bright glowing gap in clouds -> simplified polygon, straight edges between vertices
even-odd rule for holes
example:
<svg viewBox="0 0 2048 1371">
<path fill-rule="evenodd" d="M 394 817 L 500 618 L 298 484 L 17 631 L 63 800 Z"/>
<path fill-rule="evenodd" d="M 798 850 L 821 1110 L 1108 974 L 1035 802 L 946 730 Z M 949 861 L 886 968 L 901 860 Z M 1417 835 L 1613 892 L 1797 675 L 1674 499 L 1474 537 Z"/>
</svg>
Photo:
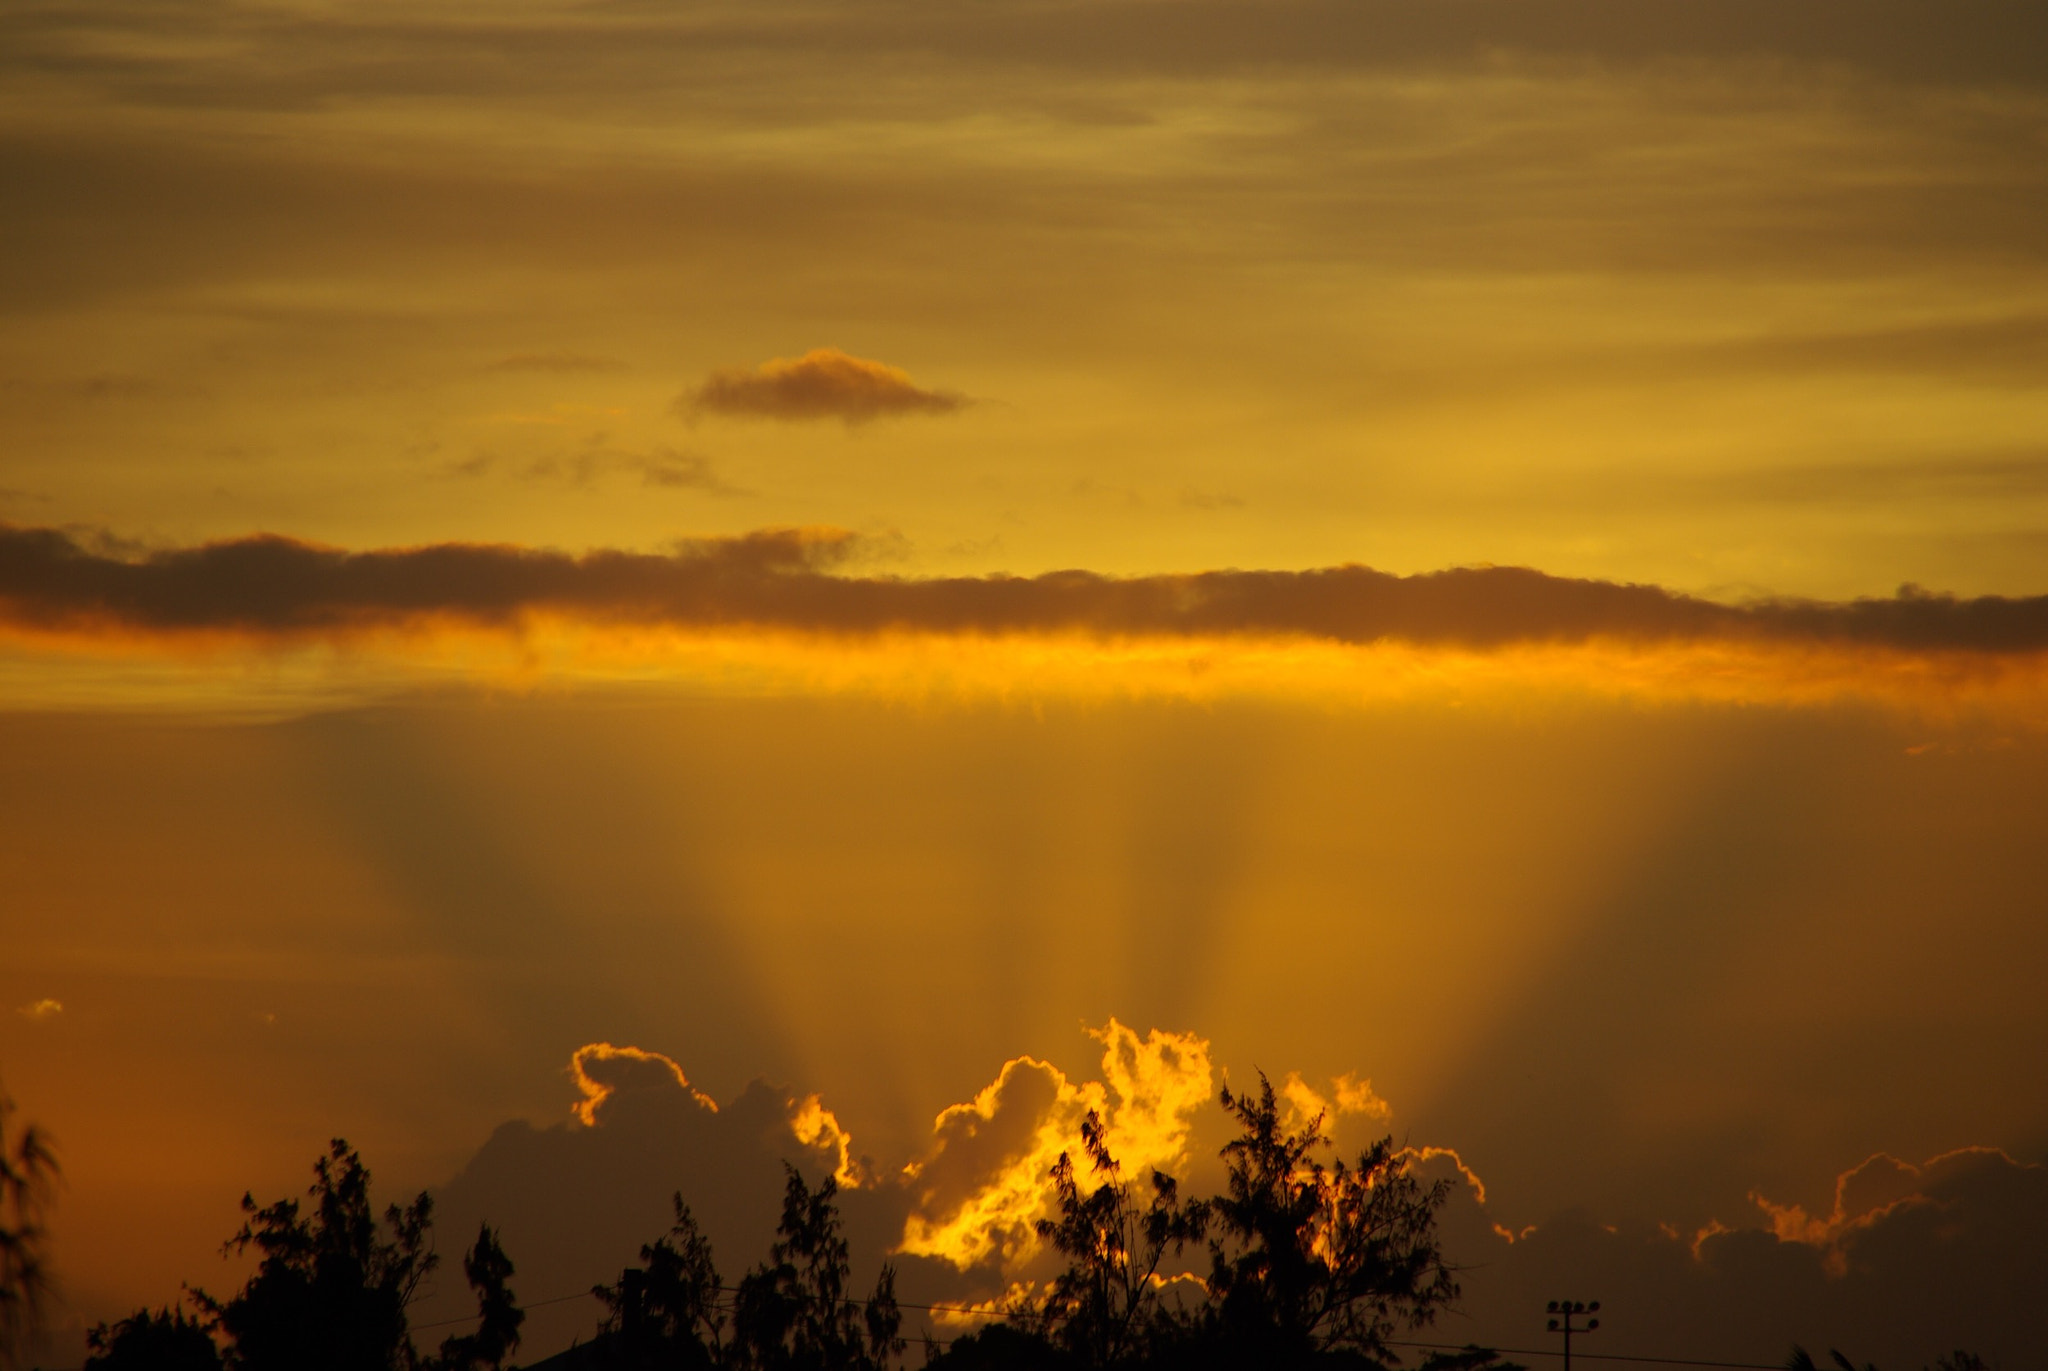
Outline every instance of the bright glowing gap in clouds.
<svg viewBox="0 0 2048 1371">
<path fill-rule="evenodd" d="M 455 681 L 516 688 L 602 683 L 761 691 L 855 691 L 922 698 L 1280 695 L 1329 703 L 1538 693 L 1796 705 L 1866 698 L 1944 713 L 1978 708 L 2038 720 L 2048 652 L 2048 598 L 1960 600 L 1908 590 L 1891 599 L 1722 605 L 1647 586 L 1571 580 L 1524 569 L 1480 567 L 1403 578 L 1354 565 L 1293 572 L 1218 572 L 1115 578 L 1090 573 L 918 579 L 837 574 L 860 547 L 854 535 L 832 529 L 776 530 L 686 543 L 665 554 L 450 544 L 357 553 L 268 536 L 125 557 L 60 530 L 0 527 L 0 636 L 33 697 L 39 668 L 51 691 L 141 660 L 230 681 L 240 674 L 369 691 Z"/>
</svg>

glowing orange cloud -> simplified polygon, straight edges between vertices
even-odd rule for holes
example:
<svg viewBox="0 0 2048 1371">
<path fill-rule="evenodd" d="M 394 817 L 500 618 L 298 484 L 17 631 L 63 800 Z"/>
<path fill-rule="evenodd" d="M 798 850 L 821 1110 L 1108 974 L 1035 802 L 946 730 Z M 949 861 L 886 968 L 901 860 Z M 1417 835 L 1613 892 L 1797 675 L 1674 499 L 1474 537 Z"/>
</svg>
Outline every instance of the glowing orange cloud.
<svg viewBox="0 0 2048 1371">
<path fill-rule="evenodd" d="M 1288 1072 L 1277 1092 L 1288 1108 L 1288 1127 L 1299 1130 L 1318 1118 L 1328 1122 L 1344 1115 L 1361 1115 L 1383 1123 L 1391 1117 L 1391 1107 L 1373 1091 L 1369 1079 L 1362 1080 L 1349 1073 L 1332 1078 L 1331 1094 L 1326 1096 L 1307 1084 L 1298 1072 Z"/>
<path fill-rule="evenodd" d="M 1482 1205 L 1486 1203 L 1487 1191 L 1483 1180 L 1463 1159 L 1456 1149 L 1438 1146 L 1405 1147 L 1395 1154 L 1395 1160 L 1408 1164 L 1424 1163 L 1437 1159 L 1448 1159 L 1472 1190 L 1476 1201 Z M 1496 1224 L 1496 1231 L 1502 1231 Z"/>
<path fill-rule="evenodd" d="M 572 1105 L 572 1111 L 585 1126 L 596 1126 L 598 1110 L 620 1088 L 617 1081 L 604 1079 L 603 1066 L 608 1063 L 623 1062 L 658 1065 L 701 1107 L 716 1114 L 717 1102 L 691 1086 L 680 1066 L 672 1059 L 662 1054 L 630 1046 L 617 1046 L 607 1041 L 580 1046 L 572 1056 L 569 1071 L 583 1098 Z M 593 1065 L 599 1069 L 596 1075 L 591 1074 Z"/>
<path fill-rule="evenodd" d="M 1213 1074 L 1206 1039 L 1154 1029 L 1144 1039 L 1114 1019 L 1090 1035 L 1103 1045 L 1103 1081 L 1073 1082 L 1051 1064 L 1028 1057 L 1013 1058 L 973 1100 L 947 1108 L 935 1119 L 933 1148 L 904 1172 L 917 1207 L 909 1218 L 897 1251 L 943 1259 L 964 1270 L 993 1261 L 1007 1267 L 1029 1257 L 1039 1245 L 1033 1222 L 1049 1211 L 1053 1190 L 1050 1174 L 1061 1153 L 1078 1153 L 1080 1124 L 1091 1108 L 1104 1120 L 1107 1145 L 1129 1176 L 1184 1163 L 1193 1113 L 1210 1099 Z"/>
<path fill-rule="evenodd" d="M 866 1179 L 864 1169 L 851 1153 L 852 1140 L 833 1112 L 823 1106 L 820 1096 L 814 1093 L 792 1102 L 791 1130 L 797 1140 L 806 1146 L 832 1152 L 836 1158 L 833 1177 L 845 1189 L 858 1189 Z"/>
</svg>

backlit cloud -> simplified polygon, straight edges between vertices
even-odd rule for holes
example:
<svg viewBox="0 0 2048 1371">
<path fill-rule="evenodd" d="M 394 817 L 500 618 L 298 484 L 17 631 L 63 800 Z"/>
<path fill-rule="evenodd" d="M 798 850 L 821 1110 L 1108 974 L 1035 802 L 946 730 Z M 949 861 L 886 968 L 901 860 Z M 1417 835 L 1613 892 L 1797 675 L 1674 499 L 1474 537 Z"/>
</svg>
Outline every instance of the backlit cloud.
<svg viewBox="0 0 2048 1371">
<path fill-rule="evenodd" d="M 501 1225 L 536 1289 L 571 1292 L 612 1274 L 667 1223 L 667 1195 L 678 1188 L 712 1239 L 722 1272 L 733 1273 L 766 1248 L 785 1159 L 815 1178 L 834 1173 L 856 1267 L 895 1263 L 908 1300 L 940 1306 L 939 1321 L 969 1327 L 1044 1276 L 1049 1255 L 1032 1227 L 1053 1202 L 1049 1173 L 1061 1152 L 1077 1153 L 1081 1118 L 1097 1110 L 1127 1181 L 1158 1166 L 1201 1194 L 1219 1184 L 1212 1045 L 1195 1033 L 1136 1032 L 1114 1019 L 1090 1034 L 1103 1049 L 1098 1076 L 1084 1080 L 1032 1055 L 1010 1059 L 975 1097 L 939 1112 L 927 1146 L 906 1165 L 878 1165 L 853 1153 L 851 1137 L 822 1097 L 754 1083 L 720 1109 L 688 1083 L 680 1064 L 660 1051 L 598 1043 L 577 1050 L 570 1071 L 583 1093 L 572 1122 L 504 1125 L 436 1199 L 448 1224 L 466 1228 L 483 1217 Z M 1842 1347 L 1885 1364 L 1919 1365 L 1958 1345 L 2004 1356 L 2034 1344 L 2042 1316 L 2008 1289 L 2012 1274 L 2039 1271 L 2048 1224 L 2048 1171 L 1990 1147 L 1964 1147 L 1914 1165 L 1880 1153 L 1840 1174 L 1827 1214 L 1752 1196 L 1757 1209 L 1695 1232 L 1609 1223 L 1580 1210 L 1525 1224 L 1534 1195 L 1495 1195 L 1457 1147 L 1418 1144 L 1397 1151 L 1401 1164 L 1455 1183 L 1441 1220 L 1450 1255 L 1463 1265 L 1464 1312 L 1445 1340 L 1529 1347 L 1529 1313 L 1556 1295 L 1561 1272 L 1601 1299 L 1610 1352 L 1707 1356 L 1766 1364 L 1792 1342 Z M 1364 1119 L 1377 1134 L 1391 1112 L 1359 1077 L 1338 1076 L 1323 1090 L 1292 1071 L 1277 1086 L 1296 1127 L 1318 1112 Z M 572 1304 L 540 1312 L 561 1341 L 588 1326 L 589 1309 Z"/>
<path fill-rule="evenodd" d="M 599 1110 L 618 1092 L 676 1087 L 688 1093 L 698 1106 L 716 1113 L 716 1102 L 690 1085 L 679 1064 L 664 1055 L 629 1046 L 621 1047 L 601 1041 L 578 1048 L 571 1058 L 569 1071 L 583 1098 L 571 1108 L 583 1124 L 595 1126 Z"/>
<path fill-rule="evenodd" d="M 1277 1091 L 1289 1112 L 1289 1127 L 1302 1128 L 1320 1117 L 1326 1129 L 1334 1128 L 1340 1116 L 1355 1114 L 1383 1123 L 1391 1116 L 1391 1107 L 1373 1091 L 1370 1080 L 1359 1078 L 1349 1073 L 1332 1078 L 1328 1094 L 1313 1087 L 1298 1072 L 1288 1072 Z"/>
<path fill-rule="evenodd" d="M 1795 1342 L 1817 1351 L 1837 1346 L 1861 1364 L 1924 1366 L 1961 1346 L 1996 1364 L 2023 1364 L 2048 1334 L 2048 1306 L 2031 1294 L 2048 1259 L 2048 1167 L 2024 1164 L 1995 1148 L 1968 1146 L 1916 1165 L 1879 1154 L 1838 1177 L 1833 1211 L 1820 1216 L 1755 1197 L 1767 1224 L 1713 1222 L 1692 1233 L 1667 1225 L 1659 1235 L 1603 1223 L 1583 1211 L 1567 1212 L 1513 1234 L 1499 1224 L 1482 1230 L 1479 1200 L 1461 1192 L 1447 1212 L 1459 1256 L 1472 1263 L 1464 1277 L 1472 1330 L 1481 1341 L 1529 1347 L 1530 1313 L 1557 1295 L 1580 1292 L 1602 1299 L 1603 1351 L 1657 1352 L 1771 1365 Z"/>
<path fill-rule="evenodd" d="M 933 1148 L 904 1171 L 915 1207 L 906 1224 L 899 1250 L 910 1255 L 936 1257 L 963 1269 L 994 1263 L 1010 1270 L 1039 1247 L 1032 1224 L 1047 1213 L 1053 1196 L 1050 1174 L 1061 1153 L 1079 1154 L 1081 1121 L 1093 1109 L 1105 1125 L 1105 1144 L 1128 1177 L 1141 1177 L 1154 1168 L 1175 1172 L 1185 1163 L 1194 1115 L 1213 1098 L 1209 1043 L 1194 1035 L 1153 1030 L 1143 1038 L 1113 1019 L 1090 1034 L 1103 1045 L 1102 1080 L 1075 1082 L 1051 1064 L 1029 1057 L 1013 1058 L 973 1100 L 947 1108 L 935 1119 Z"/>
<path fill-rule="evenodd" d="M 2025 655 L 2048 649 L 2048 596 L 1958 598 L 1905 586 L 1896 596 L 1840 602 L 1770 600 L 1728 606 L 1647 585 L 1556 577 L 1522 567 L 1470 567 L 1402 577 L 1355 564 L 1298 571 L 1218 571 L 1119 578 L 1076 569 L 1039 575 L 908 579 L 833 574 L 863 546 L 856 534 L 832 528 L 776 529 L 686 542 L 666 555 L 602 549 L 581 554 L 504 544 L 451 543 L 354 552 L 269 534 L 127 556 L 68 529 L 0 525 L 0 625 L 49 632 L 230 635 L 290 639 L 438 623 L 507 627 L 534 615 L 679 629 L 744 628 L 826 633 L 1079 634 L 1107 637 L 1294 636 L 1354 644 L 1390 641 L 1477 649 L 1592 642 L 1748 641 Z"/>
<path fill-rule="evenodd" d="M 1910 1206 L 1934 1204 L 1943 1187 L 1975 1168 L 2000 1162 L 2010 1166 L 2021 1165 L 1999 1148 L 1969 1147 L 1947 1152 L 1916 1166 L 1881 1152 L 1837 1176 L 1832 1212 L 1814 1216 L 1797 1204 L 1779 1204 L 1754 1191 L 1750 1198 L 1768 1218 L 1771 1230 L 1781 1241 L 1803 1243 L 1823 1250 L 1829 1273 L 1839 1276 L 1848 1270 L 1849 1244 L 1857 1234 L 1870 1229 L 1896 1211 Z"/>
<path fill-rule="evenodd" d="M 775 358 L 752 369 L 734 368 L 719 370 L 677 401 L 678 411 L 688 416 L 707 414 L 787 420 L 840 419 L 852 425 L 887 416 L 952 413 L 969 403 L 961 394 L 920 388 L 906 371 L 882 362 L 856 357 L 832 347 L 814 349 L 796 358 Z"/>
<path fill-rule="evenodd" d="M 45 997 L 20 1006 L 16 1011 L 22 1016 L 31 1020 L 40 1021 L 56 1017 L 63 1012 L 63 1006 L 57 999 Z"/>
</svg>

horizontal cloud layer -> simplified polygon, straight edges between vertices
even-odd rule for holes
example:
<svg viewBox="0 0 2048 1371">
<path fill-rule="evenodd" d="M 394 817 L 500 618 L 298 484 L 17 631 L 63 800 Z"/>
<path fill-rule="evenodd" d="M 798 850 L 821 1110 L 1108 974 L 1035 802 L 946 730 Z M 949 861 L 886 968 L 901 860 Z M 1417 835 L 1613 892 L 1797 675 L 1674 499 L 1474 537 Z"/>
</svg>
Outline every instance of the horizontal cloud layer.
<svg viewBox="0 0 2048 1371">
<path fill-rule="evenodd" d="M 1083 634 L 1107 637 L 1298 636 L 1347 643 L 1390 641 L 1473 648 L 1594 641 L 1752 640 L 2006 654 L 2048 650 L 2048 596 L 1960 599 L 1903 587 L 1896 597 L 1836 603 L 1780 600 L 1724 605 L 1649 586 L 1562 578 L 1523 568 L 1479 567 L 1403 577 L 1355 565 L 1296 571 L 1219 571 L 1128 578 L 1069 570 L 1030 577 L 907 578 L 838 574 L 861 544 L 854 535 L 834 529 L 777 529 L 684 543 L 665 555 L 606 550 L 577 554 L 508 545 L 455 543 L 353 552 L 270 534 L 139 554 L 62 529 L 0 525 L 0 623 L 20 630 L 83 635 L 227 635 L 279 642 L 437 623 L 512 628 L 533 617 L 698 630 L 747 628 L 835 634 Z"/>
</svg>

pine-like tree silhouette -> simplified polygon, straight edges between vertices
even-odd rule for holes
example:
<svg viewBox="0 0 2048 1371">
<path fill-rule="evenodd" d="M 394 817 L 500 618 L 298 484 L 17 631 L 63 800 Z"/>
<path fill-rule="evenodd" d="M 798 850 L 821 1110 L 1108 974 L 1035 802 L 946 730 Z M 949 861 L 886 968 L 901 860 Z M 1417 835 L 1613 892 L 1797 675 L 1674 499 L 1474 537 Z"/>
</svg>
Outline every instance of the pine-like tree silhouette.
<svg viewBox="0 0 2048 1371">
<path fill-rule="evenodd" d="M 464 1258 L 464 1273 L 479 1303 L 479 1326 L 473 1333 L 444 1339 L 436 1371 L 498 1371 L 520 1343 L 520 1328 L 526 1318 L 507 1282 L 515 1269 L 489 1224 L 480 1224 L 478 1239 Z"/>
<path fill-rule="evenodd" d="M 1051 1173 L 1060 1217 L 1038 1221 L 1037 1232 L 1070 1259 L 1035 1312 L 1034 1320 L 1050 1342 L 1083 1366 L 1117 1367 L 1136 1359 L 1179 1309 L 1163 1306 L 1158 1272 L 1167 1255 L 1201 1239 L 1210 1217 L 1207 1202 L 1180 1203 L 1176 1179 L 1155 1169 L 1149 1179 L 1150 1196 L 1140 1196 L 1107 1148 L 1104 1128 L 1096 1110 L 1087 1112 L 1080 1133 L 1095 1185 L 1084 1193 L 1069 1155 L 1063 1152 Z"/>
<path fill-rule="evenodd" d="M 60 1172 L 48 1136 L 32 1123 L 15 1132 L 10 1122 L 15 1111 L 13 1101 L 0 1092 L 0 1365 L 12 1365 L 40 1325 L 50 1283 L 44 1248 L 47 1237 L 45 1213 Z"/>
<path fill-rule="evenodd" d="M 1967 1350 L 1958 1349 L 1938 1357 L 1935 1363 L 1924 1371 L 1991 1371 L 1989 1364 L 1981 1357 Z M 1787 1371 L 1823 1371 L 1812 1355 L 1802 1346 L 1794 1344 L 1786 1364 Z M 1842 1351 L 1830 1348 L 1829 1358 L 1838 1371 L 1858 1371 L 1853 1361 Z M 1874 1364 L 1867 1364 L 1861 1371 L 1878 1371 Z"/>
<path fill-rule="evenodd" d="M 1065 1153 L 1052 1171 L 1058 1214 L 1037 1228 L 1068 1261 L 1045 1297 L 1002 1322 L 960 1338 L 929 1363 L 946 1371 L 1043 1371 L 1054 1368 L 1392 1367 L 1399 1364 L 1388 1339 L 1427 1323 L 1459 1290 L 1436 1237 L 1436 1215 L 1449 1194 L 1448 1182 L 1423 1186 L 1388 1138 L 1379 1140 L 1352 1164 L 1320 1162 L 1316 1154 L 1330 1145 L 1320 1115 L 1295 1132 L 1284 1127 L 1271 1083 L 1262 1075 L 1258 1097 L 1222 1093 L 1242 1132 L 1221 1150 L 1228 1182 L 1223 1196 L 1182 1202 L 1174 1178 L 1155 1171 L 1146 1196 L 1122 1178 L 1097 1115 L 1086 1116 L 1081 1135 L 1097 1185 L 1085 1190 Z M 1489 1350 L 1477 1347 L 1424 1359 L 1424 1371 L 1519 1371 Z M 1175 1281 L 1171 1255 L 1207 1236 L 1207 1279 Z M 1168 1298 L 1170 1288 L 1187 1291 L 1186 1299 Z"/>
<path fill-rule="evenodd" d="M 610 1310 L 602 1328 L 613 1340 L 607 1364 L 627 1368 L 711 1368 L 725 1364 L 724 1313 L 720 1301 L 722 1287 L 709 1244 L 679 1192 L 672 1197 L 675 1219 L 669 1234 L 640 1249 L 644 1269 L 626 1272 L 618 1286 L 596 1286 L 593 1292 Z"/>
<path fill-rule="evenodd" d="M 225 1301 L 194 1289 L 189 1296 L 198 1313 L 148 1308 L 89 1332 L 89 1371 L 208 1371 L 225 1366 L 233 1371 L 499 1371 L 518 1344 L 525 1316 L 508 1284 L 515 1267 L 487 1223 L 462 1263 L 478 1304 L 478 1328 L 443 1341 L 439 1357 L 422 1357 L 411 1340 L 406 1311 L 439 1261 L 430 1244 L 431 1199 L 422 1191 L 408 1206 L 390 1205 L 379 1223 L 370 1207 L 368 1170 L 344 1140 L 338 1138 L 315 1164 L 310 1211 L 291 1198 L 259 1208 L 249 1194 L 243 1196 L 244 1225 L 224 1246 L 224 1253 L 261 1252 L 258 1268 L 241 1290 Z"/>
<path fill-rule="evenodd" d="M 1386 1341 L 1398 1331 L 1426 1325 L 1460 1290 L 1438 1243 L 1434 1221 L 1450 1190 L 1445 1180 L 1426 1186 L 1413 1176 L 1388 1137 L 1377 1141 L 1349 1167 L 1341 1159 L 1326 1167 L 1315 1155 L 1329 1145 L 1320 1114 L 1296 1132 L 1284 1127 L 1271 1083 L 1262 1075 L 1258 1097 L 1223 1091 L 1222 1102 L 1237 1118 L 1243 1132 L 1222 1150 L 1227 1172 L 1226 1192 L 1212 1201 L 1211 1271 L 1203 1343 L 1227 1365 L 1304 1366 L 1331 1357 L 1385 1367 L 1399 1362 Z"/>
<path fill-rule="evenodd" d="M 796 1168 L 787 1164 L 783 1211 L 768 1261 L 741 1280 L 735 1300 L 734 1335 L 728 1350 L 731 1364 L 752 1371 L 885 1371 L 906 1346 L 900 1336 L 901 1316 L 894 1297 L 894 1269 L 884 1265 L 871 1296 L 861 1302 L 848 1297 L 849 1249 L 840 1231 L 834 1179 L 827 1177 L 815 1191 L 808 1189 Z"/>
<path fill-rule="evenodd" d="M 84 1364 L 85 1371 L 219 1371 L 223 1364 L 219 1350 L 202 1319 L 188 1317 L 183 1310 L 145 1309 L 110 1325 L 102 1323 L 87 1334 L 90 1352 Z"/>
<path fill-rule="evenodd" d="M 244 1226 L 223 1248 L 231 1254 L 257 1249 L 263 1260 L 242 1291 L 225 1301 L 194 1291 L 195 1301 L 230 1345 L 229 1363 L 240 1371 L 410 1371 L 418 1359 L 408 1334 L 406 1309 L 438 1261 L 428 1242 L 432 1199 L 423 1191 L 407 1206 L 390 1205 L 379 1225 L 369 1201 L 369 1172 L 343 1139 L 334 1139 L 327 1155 L 317 1160 L 309 1214 L 292 1198 L 259 1208 L 250 1195 L 243 1196 Z"/>
</svg>

